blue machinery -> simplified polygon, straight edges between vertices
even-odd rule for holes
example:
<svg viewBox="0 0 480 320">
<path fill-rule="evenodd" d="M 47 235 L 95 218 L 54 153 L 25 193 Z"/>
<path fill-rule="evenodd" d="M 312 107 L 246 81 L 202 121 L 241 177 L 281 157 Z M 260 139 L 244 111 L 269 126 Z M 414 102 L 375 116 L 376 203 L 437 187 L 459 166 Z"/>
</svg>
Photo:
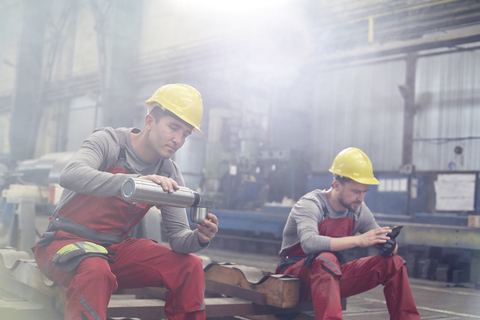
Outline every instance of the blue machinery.
<svg viewBox="0 0 480 320">
<path fill-rule="evenodd" d="M 381 186 L 371 186 L 369 191 L 365 197 L 365 201 L 375 215 L 377 220 L 381 226 L 403 225 L 404 227 L 398 239 L 399 245 L 406 247 L 424 247 L 427 252 L 429 247 L 442 249 L 452 252 L 459 252 L 463 257 L 467 253 L 470 266 L 469 275 L 470 282 L 477 282 L 476 287 L 480 289 L 480 225 L 468 227 L 469 216 L 480 218 L 480 188 L 478 172 L 461 173 L 475 179 L 469 183 L 474 187 L 467 190 L 462 189 L 464 185 L 453 185 L 452 190 L 448 192 L 454 197 L 456 190 L 460 192 L 459 197 L 463 197 L 465 191 L 471 195 L 469 207 L 473 210 L 447 210 L 437 211 L 439 203 L 445 200 L 439 199 L 436 190 L 440 175 L 459 174 L 454 172 L 450 173 L 426 172 L 413 175 L 390 173 L 376 173 L 377 178 L 381 181 Z M 267 235 L 267 241 L 279 244 L 284 226 L 291 207 L 273 206 L 264 206 L 258 211 L 222 210 L 211 210 L 220 220 L 220 236 L 223 232 L 227 238 L 233 238 L 235 234 L 244 236 Z M 307 181 L 307 191 L 318 188 L 325 189 L 329 188 L 332 178 L 330 173 L 311 175 Z"/>
<path fill-rule="evenodd" d="M 386 224 L 396 223 L 403 224 L 425 224 L 431 231 L 431 226 L 462 227 L 468 227 L 469 216 L 480 216 L 480 190 L 479 177 L 480 173 L 476 172 L 466 173 L 475 177 L 474 187 L 471 191 L 473 199 L 472 210 L 467 210 L 436 211 L 435 202 L 440 200 L 435 197 L 434 185 L 440 173 L 431 173 L 422 174 L 417 172 L 412 183 L 415 187 L 408 188 L 408 174 L 376 173 L 377 177 L 383 185 L 392 185 L 389 187 L 371 186 L 365 197 L 365 202 L 376 216 L 377 220 Z M 264 206 L 258 211 L 220 210 L 212 210 L 222 218 L 222 227 L 226 229 L 265 232 L 281 235 L 287 217 L 291 207 L 273 206 Z M 329 189 L 333 177 L 328 172 L 309 176 L 305 192 L 316 189 Z M 480 246 L 468 249 L 480 249 Z M 473 230 L 476 228 L 467 228 Z"/>
</svg>

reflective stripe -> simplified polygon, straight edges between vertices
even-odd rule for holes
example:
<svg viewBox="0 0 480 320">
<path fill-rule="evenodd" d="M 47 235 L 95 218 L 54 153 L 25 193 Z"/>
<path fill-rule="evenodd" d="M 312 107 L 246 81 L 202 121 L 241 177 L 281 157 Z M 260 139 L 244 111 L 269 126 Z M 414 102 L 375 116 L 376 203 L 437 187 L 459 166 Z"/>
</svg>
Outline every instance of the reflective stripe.
<svg viewBox="0 0 480 320">
<path fill-rule="evenodd" d="M 333 269 L 337 272 L 337 275 L 342 275 L 342 272 L 329 260 L 325 258 L 320 255 L 316 258 L 320 259 L 326 263 Z"/>
<path fill-rule="evenodd" d="M 196 311 L 203 311 L 205 308 L 205 288 L 204 286 L 203 296 L 202 300 L 203 300 L 202 304 L 198 310 Z"/>
<path fill-rule="evenodd" d="M 47 275 L 50 276 L 51 276 L 50 270 L 49 269 L 49 265 L 50 259 L 48 259 L 45 264 L 44 267 L 44 269 Z"/>
<path fill-rule="evenodd" d="M 76 245 L 81 248 L 84 249 L 85 252 L 94 252 L 107 253 L 107 250 L 102 246 L 89 242 L 77 242 L 73 244 Z"/>
<path fill-rule="evenodd" d="M 81 303 L 86 309 L 92 317 L 96 320 L 102 320 L 98 314 L 96 312 L 88 303 L 83 297 L 84 296 L 80 296 Z"/>
</svg>

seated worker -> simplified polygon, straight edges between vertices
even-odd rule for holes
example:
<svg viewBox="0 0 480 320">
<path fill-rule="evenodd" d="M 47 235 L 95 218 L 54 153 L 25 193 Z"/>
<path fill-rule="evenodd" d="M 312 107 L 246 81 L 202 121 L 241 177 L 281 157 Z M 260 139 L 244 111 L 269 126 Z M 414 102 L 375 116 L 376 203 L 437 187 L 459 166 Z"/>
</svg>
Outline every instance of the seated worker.
<svg viewBox="0 0 480 320">
<path fill-rule="evenodd" d="M 171 193 L 185 183 L 177 165 L 170 158 L 184 143 L 193 130 L 199 130 L 203 109 L 200 93 L 192 87 L 182 84 L 169 84 L 158 89 L 146 103 L 151 111 L 145 116 L 145 129 L 129 128 L 100 128 L 90 135 L 63 170 L 59 182 L 65 189 L 46 231 L 40 240 L 33 248 L 36 261 L 41 271 L 51 280 L 66 287 L 65 320 L 104 320 L 111 295 L 117 288 L 163 287 L 169 289 L 166 294 L 165 313 L 169 319 L 205 319 L 204 302 L 205 282 L 201 259 L 192 254 L 206 247 L 218 231 L 218 219 L 210 212 L 196 230 L 190 230 L 185 209 L 166 206 L 161 207 L 163 221 L 168 235 L 170 247 L 159 244 L 149 239 L 137 239 L 129 237 L 130 231 L 144 216 L 152 205 L 128 202 L 120 196 L 123 182 L 129 177 L 151 180 Z"/>
<path fill-rule="evenodd" d="M 380 228 L 370 211 L 363 201 L 370 185 L 380 184 L 374 176 L 371 162 L 367 155 L 357 148 L 347 148 L 337 155 L 330 170 L 335 176 L 330 190 L 315 190 L 303 196 L 295 205 L 289 215 L 283 233 L 283 241 L 280 253 L 280 262 L 275 273 L 290 274 L 300 279 L 301 287 L 300 300 L 313 300 L 315 319 L 342 319 L 341 299 L 370 290 L 380 284 L 384 285 L 384 292 L 390 318 L 399 320 L 420 319 L 411 290 L 404 260 L 396 255 L 397 247 L 395 240 L 386 235 L 393 231 L 388 227 Z M 342 263 L 339 251 L 356 247 L 367 247 L 377 246 L 380 254 L 355 260 L 347 263 Z"/>
</svg>

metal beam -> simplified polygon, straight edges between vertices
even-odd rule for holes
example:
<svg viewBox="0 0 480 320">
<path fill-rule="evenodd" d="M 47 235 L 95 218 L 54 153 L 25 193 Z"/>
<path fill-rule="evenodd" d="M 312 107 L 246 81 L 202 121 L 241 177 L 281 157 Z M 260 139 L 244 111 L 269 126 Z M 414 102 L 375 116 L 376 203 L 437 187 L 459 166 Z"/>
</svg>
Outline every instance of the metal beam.
<svg viewBox="0 0 480 320">
<path fill-rule="evenodd" d="M 383 44 L 372 44 L 352 50 L 339 52 L 332 54 L 318 56 L 313 58 L 310 63 L 326 64 L 348 62 L 359 60 L 377 58 L 426 50 L 430 50 L 442 48 L 449 48 L 464 44 L 476 42 L 480 42 L 480 26 L 477 26 L 464 30 L 447 31 L 444 33 L 423 38 L 411 40 L 390 42 Z"/>
</svg>

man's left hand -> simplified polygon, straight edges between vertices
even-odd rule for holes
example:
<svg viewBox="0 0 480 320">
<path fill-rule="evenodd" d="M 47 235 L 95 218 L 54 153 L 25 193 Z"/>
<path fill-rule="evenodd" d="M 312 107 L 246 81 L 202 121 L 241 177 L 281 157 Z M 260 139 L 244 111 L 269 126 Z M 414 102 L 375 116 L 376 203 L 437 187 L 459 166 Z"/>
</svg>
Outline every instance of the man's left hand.
<svg viewBox="0 0 480 320">
<path fill-rule="evenodd" d="M 210 213 L 207 214 L 207 219 L 204 219 L 201 224 L 197 224 L 198 234 L 198 238 L 201 243 L 207 243 L 211 241 L 215 236 L 218 231 L 218 219 L 214 214 Z"/>
<path fill-rule="evenodd" d="M 397 248 L 396 240 L 394 238 L 390 238 L 386 243 L 379 244 L 378 247 L 379 254 L 383 256 L 383 257 L 387 257 L 396 254 Z"/>
</svg>

